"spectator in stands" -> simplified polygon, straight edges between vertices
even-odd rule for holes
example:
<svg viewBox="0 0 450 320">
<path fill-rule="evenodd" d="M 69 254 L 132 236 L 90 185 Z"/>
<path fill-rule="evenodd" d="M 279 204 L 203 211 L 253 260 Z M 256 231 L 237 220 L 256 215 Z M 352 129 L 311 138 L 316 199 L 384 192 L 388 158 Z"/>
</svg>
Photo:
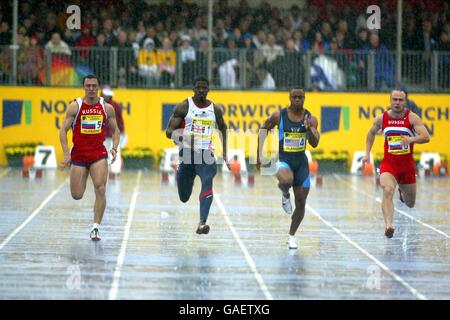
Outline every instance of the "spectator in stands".
<svg viewBox="0 0 450 320">
<path fill-rule="evenodd" d="M 82 35 L 78 41 L 77 40 L 76 47 L 82 48 L 79 51 L 79 55 L 82 60 L 86 61 L 89 56 L 89 48 L 95 45 L 96 42 L 94 37 L 91 35 L 91 31 L 89 25 L 85 24 L 83 24 L 81 29 L 82 31 Z"/>
<path fill-rule="evenodd" d="M 449 22 L 445 23 L 444 28 L 443 26 L 443 31 L 445 31 L 447 33 L 449 41 L 450 41 L 450 21 Z M 450 18 L 449 16 L 449 21 L 450 19 Z"/>
<path fill-rule="evenodd" d="M 253 83 L 259 83 L 256 72 L 255 63 L 255 59 L 258 53 L 257 49 L 252 40 L 253 37 L 251 33 L 248 32 L 243 35 L 242 40 L 241 48 L 246 50 L 245 52 L 246 58 L 242 67 L 246 69 L 246 73 L 247 75 L 246 79 L 245 88 L 251 87 Z"/>
<path fill-rule="evenodd" d="M 148 37 L 144 42 L 143 47 L 139 52 L 138 61 L 139 75 L 144 78 L 147 86 L 152 86 L 157 85 L 159 81 L 160 75 L 158 68 L 158 64 L 154 40 Z"/>
<path fill-rule="evenodd" d="M 446 31 L 442 31 L 439 38 L 439 42 L 437 44 L 437 51 L 439 51 L 438 56 L 438 82 L 440 87 L 444 89 L 450 89 L 450 45 L 449 36 Z"/>
<path fill-rule="evenodd" d="M 309 22 L 310 21 L 305 20 L 302 22 L 301 29 L 301 30 L 303 37 L 311 42 L 315 39 L 313 39 L 313 34 L 311 30 L 311 26 Z"/>
<path fill-rule="evenodd" d="M 323 54 L 324 52 L 328 52 L 330 48 L 329 43 L 322 38 L 322 34 L 320 32 L 316 32 L 314 41 L 312 45 L 312 50 L 317 54 Z"/>
<path fill-rule="evenodd" d="M 257 69 L 257 73 L 261 83 L 260 88 L 266 90 L 271 90 L 276 89 L 276 84 L 272 76 L 268 70 L 263 66 L 265 65 L 261 65 L 260 68 Z"/>
<path fill-rule="evenodd" d="M 181 45 L 181 40 L 178 36 L 176 31 L 172 30 L 171 32 L 170 30 L 168 37 L 170 40 L 172 44 L 172 46 L 176 51 Z"/>
<path fill-rule="evenodd" d="M 17 57 L 18 70 L 17 71 L 17 79 L 18 83 L 29 84 L 33 84 L 37 83 L 39 72 L 42 69 L 43 65 L 42 53 L 41 48 L 37 46 L 37 42 L 35 38 L 31 40 L 27 43 L 23 42 L 25 38 L 21 35 L 18 35 L 17 42 L 18 40 L 19 49 Z"/>
<path fill-rule="evenodd" d="M 193 29 L 194 37 L 193 39 L 195 43 L 198 43 L 202 37 L 203 38 L 208 37 L 208 33 L 205 27 L 204 26 L 203 20 L 201 16 L 198 16 L 194 21 L 194 25 Z"/>
<path fill-rule="evenodd" d="M 137 31 L 136 38 L 136 42 L 139 44 L 143 43 L 143 41 L 146 36 L 146 31 L 144 23 L 141 19 L 139 22 L 138 20 Z"/>
<path fill-rule="evenodd" d="M 324 21 L 323 23 L 322 21 L 321 28 L 320 33 L 321 33 L 323 40 L 329 43 L 332 40 L 333 36 L 332 30 L 330 25 L 328 22 Z"/>
<path fill-rule="evenodd" d="M 138 42 L 136 40 L 137 32 L 133 30 L 132 30 L 128 32 L 128 43 L 131 44 L 132 50 L 133 48 L 133 53 L 136 60 L 137 60 L 138 55 L 140 47 Z"/>
<path fill-rule="evenodd" d="M 50 41 L 53 37 L 54 34 L 57 33 L 61 36 L 62 31 L 57 25 L 57 19 L 55 14 L 51 12 L 47 14 L 46 21 L 46 32 L 44 38 L 44 42 L 46 43 Z"/>
<path fill-rule="evenodd" d="M 157 48 L 161 47 L 161 43 L 156 35 L 157 35 L 156 30 L 154 26 L 151 26 L 147 27 L 147 33 L 143 40 L 142 44 L 144 44 L 145 40 L 150 39 L 152 39 L 155 45 L 155 48 Z"/>
<path fill-rule="evenodd" d="M 281 27 L 276 35 L 276 39 L 277 39 L 279 43 L 286 43 L 287 40 L 291 38 L 292 38 L 293 30 L 291 26 L 291 24 L 289 20 L 283 20 L 281 23 Z"/>
<path fill-rule="evenodd" d="M 116 36 L 113 29 L 113 23 L 111 19 L 108 18 L 103 21 L 103 25 L 102 32 L 104 34 L 105 38 L 105 45 L 109 47 L 115 45 L 116 43 Z"/>
<path fill-rule="evenodd" d="M 17 56 L 17 77 L 16 79 L 19 84 L 32 84 L 37 78 L 38 66 L 34 64 L 31 60 L 29 56 L 29 47 L 27 42 L 22 34 L 17 34 L 17 43 L 18 47 Z M 10 77 L 12 74 L 12 70 L 13 62 L 12 55 L 7 53 L 7 51 L 2 52 L 1 51 L 0 60 L 0 73 L 3 77 L 5 76 Z"/>
<path fill-rule="evenodd" d="M 355 45 L 354 49 L 358 50 L 362 50 L 368 43 L 368 36 L 369 34 L 368 29 L 364 28 L 360 28 L 357 33 L 358 37 L 356 41 L 356 45 Z"/>
<path fill-rule="evenodd" d="M 269 72 L 272 74 L 276 84 L 277 84 L 277 88 L 290 88 L 296 86 L 303 86 L 304 71 L 303 62 L 303 58 L 302 54 L 298 52 L 295 48 L 294 40 L 289 38 L 286 42 L 286 48 L 283 56 L 278 56 L 273 63 L 269 66 Z"/>
<path fill-rule="evenodd" d="M 156 37 L 157 41 L 155 41 L 155 44 L 159 43 L 161 44 L 160 47 L 164 44 L 163 43 L 164 38 L 168 37 L 168 31 L 166 30 L 164 25 L 162 21 L 157 21 L 155 25 L 155 27 Z M 157 48 L 159 48 L 158 46 Z"/>
<path fill-rule="evenodd" d="M 99 20 L 97 18 L 93 18 L 90 22 L 90 27 L 92 36 L 96 39 L 98 35 L 101 31 L 100 30 Z"/>
<path fill-rule="evenodd" d="M 278 56 L 282 56 L 284 53 L 283 48 L 275 43 L 275 36 L 271 33 L 269 33 L 267 37 L 267 43 L 262 46 L 261 49 L 266 60 L 269 64 L 274 61 L 277 57 Z"/>
<path fill-rule="evenodd" d="M 43 26 L 39 25 L 37 25 L 35 29 L 35 33 L 31 36 L 37 37 L 36 38 L 38 41 L 38 45 L 43 48 L 45 48 L 45 45 L 48 43 L 44 41 L 45 35 L 45 30 Z"/>
<path fill-rule="evenodd" d="M 214 28 L 214 36 L 217 37 L 213 40 L 217 41 L 220 37 L 225 41 L 228 36 L 228 32 L 225 27 L 225 24 L 224 19 L 220 18 L 219 17 L 216 21 Z"/>
<path fill-rule="evenodd" d="M 343 48 L 354 48 L 355 46 L 355 41 L 356 41 L 353 34 L 350 32 L 348 32 L 349 29 L 348 24 L 346 20 L 341 19 L 338 23 L 338 27 L 337 32 L 343 33 L 342 34 L 344 39 L 342 44 Z"/>
<path fill-rule="evenodd" d="M 422 71 L 421 78 L 425 80 L 429 80 L 431 75 L 431 53 L 436 47 L 437 42 L 433 31 L 431 22 L 428 18 L 422 22 L 422 33 L 421 38 L 419 41 L 419 47 L 418 45 L 419 50 L 423 51 L 422 56 L 422 60 L 423 66 L 419 69 L 424 71 Z"/>
<path fill-rule="evenodd" d="M 235 42 L 235 43 L 238 47 L 241 42 L 243 36 L 241 30 L 239 28 L 235 28 L 233 32 L 230 36 Z M 228 44 L 227 45 L 228 47 Z"/>
<path fill-rule="evenodd" d="M 294 44 L 297 51 L 301 52 L 305 52 L 309 50 L 311 45 L 310 44 L 309 40 L 304 38 L 303 35 L 303 33 L 299 30 L 298 30 L 294 32 L 293 37 Z"/>
<path fill-rule="evenodd" d="M 176 56 L 175 52 L 172 47 L 172 44 L 169 38 L 163 38 L 163 47 L 157 50 L 157 58 L 159 71 L 161 74 L 161 80 L 160 82 L 162 86 L 167 86 L 174 87 L 175 76 L 176 64 Z"/>
<path fill-rule="evenodd" d="M 12 38 L 11 31 L 9 31 L 9 26 L 8 22 L 4 21 L 3 20 L 0 26 L 0 45 L 4 45 L 11 44 L 12 42 Z"/>
<path fill-rule="evenodd" d="M 193 68 L 196 72 L 196 74 L 207 74 L 208 72 L 208 49 L 209 51 L 208 44 L 208 40 L 205 36 L 199 40 L 199 47 L 198 49 L 196 59 Z M 213 68 L 214 70 L 214 65 Z"/>
<path fill-rule="evenodd" d="M 339 45 L 337 38 L 332 38 L 330 42 L 330 47 L 329 51 L 327 55 L 337 61 L 339 67 L 343 69 L 344 65 L 345 67 L 346 56 L 343 51 L 340 50 Z M 342 36 L 344 35 L 340 32 L 337 32 Z"/>
<path fill-rule="evenodd" d="M 51 39 L 45 46 L 46 49 L 49 49 L 52 54 L 60 54 L 69 55 L 69 57 L 72 53 L 67 43 L 62 40 L 61 41 L 61 37 L 59 33 L 53 33 L 51 37 Z"/>
<path fill-rule="evenodd" d="M 214 31 L 213 38 L 214 39 L 213 46 L 215 48 L 226 48 L 226 40 L 228 36 L 228 33 L 224 32 L 219 29 L 217 29 Z"/>
<path fill-rule="evenodd" d="M 62 40 L 66 42 L 70 48 L 71 48 L 75 47 L 77 42 L 81 36 L 83 34 L 77 30 L 75 30 L 65 29 L 62 35 Z"/>
<path fill-rule="evenodd" d="M 253 19 L 252 15 L 248 14 L 249 15 L 245 15 L 242 19 L 241 17 L 238 28 L 241 30 L 242 34 L 249 33 L 251 33 L 250 27 L 251 27 Z"/>
<path fill-rule="evenodd" d="M 383 85 L 383 83 L 388 87 L 392 88 L 395 84 L 395 76 L 396 72 L 395 61 L 392 55 L 383 43 L 380 43 L 379 36 L 377 32 L 372 32 L 369 39 L 370 43 L 363 48 L 368 54 L 371 50 L 375 52 L 375 87 L 378 91 Z"/>
<path fill-rule="evenodd" d="M 127 32 L 123 31 L 119 31 L 115 43 L 114 47 L 117 47 L 117 67 L 120 73 L 125 74 L 127 83 L 132 85 L 136 78 L 137 71 L 136 60 L 134 50 L 132 46 L 128 41 L 128 36 Z"/>
<path fill-rule="evenodd" d="M 258 30 L 256 36 L 255 34 L 252 38 L 252 41 L 257 49 L 260 50 L 261 50 L 264 45 L 265 45 L 267 41 L 265 40 L 267 39 L 266 34 L 264 31 L 265 30 Z"/>
<path fill-rule="evenodd" d="M 288 15 L 287 18 L 290 22 L 292 27 L 292 30 L 296 30 L 300 28 L 302 23 L 303 19 L 300 12 L 300 8 L 296 5 L 292 5 Z"/>
<path fill-rule="evenodd" d="M 195 75 L 195 71 L 196 53 L 195 49 L 191 45 L 191 38 L 187 35 L 181 35 L 182 45 L 180 51 L 180 56 L 182 65 L 183 85 L 190 85 L 194 79 Z"/>
<path fill-rule="evenodd" d="M 221 87 L 233 89 L 238 87 L 237 80 L 236 68 L 238 67 L 238 53 L 236 49 L 236 42 L 235 37 L 232 35 L 227 38 L 227 49 L 216 53 L 215 57 L 216 61 L 219 65 L 218 69 L 220 82 Z"/>
<path fill-rule="evenodd" d="M 89 51 L 89 57 L 88 61 L 89 67 L 93 70 L 94 74 L 98 77 L 100 84 L 109 82 L 112 80 L 109 78 L 110 74 L 110 52 L 109 48 L 105 44 L 105 36 L 103 33 L 99 33 L 96 38 L 96 43 Z"/>
<path fill-rule="evenodd" d="M 416 19 L 412 16 L 411 16 L 406 19 L 406 27 L 403 31 L 402 38 L 403 50 L 419 50 L 420 36 L 417 29 L 416 23 Z"/>
<path fill-rule="evenodd" d="M 347 47 L 346 45 L 345 36 L 341 31 L 337 31 L 336 34 L 336 35 L 333 39 L 332 37 L 332 42 L 330 42 L 330 50 L 332 50 L 331 46 L 333 41 L 337 48 L 337 49 L 342 50 L 351 50 L 351 47 Z"/>
</svg>

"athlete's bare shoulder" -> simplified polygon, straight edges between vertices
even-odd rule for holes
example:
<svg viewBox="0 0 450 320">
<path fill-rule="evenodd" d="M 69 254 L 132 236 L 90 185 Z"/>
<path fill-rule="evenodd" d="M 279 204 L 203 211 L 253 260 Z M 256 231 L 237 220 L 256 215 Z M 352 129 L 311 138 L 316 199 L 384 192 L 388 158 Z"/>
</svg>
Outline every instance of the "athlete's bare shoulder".
<svg viewBox="0 0 450 320">
<path fill-rule="evenodd" d="M 76 99 L 73 99 L 71 102 L 70 100 L 69 107 L 74 107 L 72 106 L 78 107 L 78 103 Z"/>
<path fill-rule="evenodd" d="M 109 116 L 115 115 L 115 111 L 114 107 L 110 104 L 105 102 L 105 111 L 108 115 Z"/>
<path fill-rule="evenodd" d="M 274 127 L 278 126 L 280 119 L 280 111 L 278 110 L 276 110 L 266 119 L 261 128 L 264 129 L 272 130 Z"/>
<path fill-rule="evenodd" d="M 411 124 L 421 123 L 422 121 L 420 117 L 415 113 L 411 111 L 410 111 L 408 115 L 408 118 Z"/>
<path fill-rule="evenodd" d="M 221 116 L 225 114 L 225 107 L 224 109 L 223 105 L 217 104 L 213 104 L 214 111 L 216 115 L 217 117 L 217 115 Z"/>
<path fill-rule="evenodd" d="M 189 108 L 188 100 L 186 99 L 184 100 L 175 106 L 172 117 L 177 118 L 185 118 L 188 112 Z"/>
<path fill-rule="evenodd" d="M 78 104 L 76 100 L 75 99 L 73 100 L 69 103 L 67 110 L 67 113 L 70 115 L 75 115 L 78 111 Z"/>
<path fill-rule="evenodd" d="M 270 118 L 274 121 L 279 122 L 281 115 L 281 110 L 276 110 L 271 114 Z"/>
</svg>

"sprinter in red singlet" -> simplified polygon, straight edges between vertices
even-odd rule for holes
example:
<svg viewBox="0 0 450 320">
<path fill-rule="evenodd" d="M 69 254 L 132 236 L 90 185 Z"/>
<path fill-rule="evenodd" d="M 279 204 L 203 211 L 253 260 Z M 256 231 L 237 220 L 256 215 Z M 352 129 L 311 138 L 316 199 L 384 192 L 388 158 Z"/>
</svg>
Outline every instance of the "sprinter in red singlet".
<svg viewBox="0 0 450 320">
<path fill-rule="evenodd" d="M 413 157 L 413 147 L 415 143 L 425 143 L 429 142 L 430 138 L 429 134 L 418 115 L 405 108 L 406 104 L 406 95 L 404 91 L 395 89 L 391 92 L 390 101 L 391 106 L 389 110 L 376 117 L 373 125 L 368 132 L 366 140 L 366 154 L 362 162 L 370 162 L 370 154 L 375 138 L 376 133 L 381 129 L 385 137 L 384 148 L 384 158 L 380 167 L 380 183 L 383 189 L 382 209 L 386 226 L 385 233 L 386 237 L 390 238 L 394 235 L 393 220 L 394 206 L 393 201 L 393 197 L 396 186 L 399 185 L 400 199 L 410 208 L 414 207 L 416 198 L 416 182 L 415 169 Z"/>
<path fill-rule="evenodd" d="M 110 151 L 112 156 L 112 163 L 116 158 L 118 145 L 120 138 L 120 133 L 117 126 L 114 108 L 109 104 L 104 102 L 103 98 L 98 96 L 99 85 L 98 78 L 93 75 L 88 75 L 83 80 L 85 95 L 83 98 L 77 98 L 69 104 L 65 119 L 60 130 L 60 140 L 64 155 L 62 162 L 62 168 L 71 165 L 70 182 L 70 186 L 72 197 L 76 200 L 81 199 L 85 191 L 88 175 L 90 175 L 94 185 L 95 194 L 94 217 L 94 223 L 90 235 L 91 239 L 96 241 L 100 239 L 99 228 L 106 206 L 105 188 L 108 174 L 107 160 L 107 151 L 103 144 L 104 140 L 104 131 L 106 123 L 112 131 L 113 141 L 113 145 Z M 73 145 L 70 151 L 68 147 L 67 133 L 71 127 L 73 131 Z"/>
</svg>

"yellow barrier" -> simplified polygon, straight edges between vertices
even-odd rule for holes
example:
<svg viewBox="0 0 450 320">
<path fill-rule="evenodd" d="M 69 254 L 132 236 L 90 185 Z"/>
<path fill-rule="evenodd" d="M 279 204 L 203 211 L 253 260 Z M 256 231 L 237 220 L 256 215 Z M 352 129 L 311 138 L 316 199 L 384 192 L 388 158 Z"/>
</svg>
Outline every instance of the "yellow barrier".
<svg viewBox="0 0 450 320">
<path fill-rule="evenodd" d="M 0 165 L 6 165 L 4 145 L 33 141 L 39 141 L 56 147 L 58 162 L 62 156 L 59 140 L 58 128 L 62 124 L 68 103 L 75 98 L 83 95 L 83 89 L 0 87 L 2 110 L 0 114 Z M 389 103 L 389 94 L 361 93 L 327 93 L 307 92 L 305 105 L 319 120 L 319 129 L 321 133 L 319 148 L 325 151 L 338 150 L 347 150 L 351 154 L 357 150 L 364 150 L 366 134 L 376 115 L 380 114 Z M 128 135 L 128 147 L 148 147 L 157 152 L 174 144 L 165 137 L 163 129 L 175 105 L 194 93 L 189 90 L 146 90 L 116 89 L 114 98 L 122 105 L 126 131 Z M 256 155 L 256 134 L 252 134 L 272 112 L 289 104 L 289 96 L 287 92 L 233 92 L 212 90 L 208 97 L 216 103 L 224 106 L 226 111 L 225 119 L 230 129 L 236 130 L 229 138 L 230 142 L 229 147 L 245 146 L 247 155 Z M 435 151 L 450 155 L 450 149 L 447 139 L 450 128 L 450 95 L 422 94 L 411 94 L 410 98 L 416 102 L 423 110 L 422 119 L 432 134 L 431 143 L 415 146 L 416 151 Z M 376 138 L 373 152 L 382 152 L 382 136 Z M 277 141 L 273 137 L 267 144 L 269 149 L 276 149 Z M 216 142 L 216 146 L 220 149 L 220 143 Z M 246 142 L 241 138 L 246 135 Z"/>
</svg>

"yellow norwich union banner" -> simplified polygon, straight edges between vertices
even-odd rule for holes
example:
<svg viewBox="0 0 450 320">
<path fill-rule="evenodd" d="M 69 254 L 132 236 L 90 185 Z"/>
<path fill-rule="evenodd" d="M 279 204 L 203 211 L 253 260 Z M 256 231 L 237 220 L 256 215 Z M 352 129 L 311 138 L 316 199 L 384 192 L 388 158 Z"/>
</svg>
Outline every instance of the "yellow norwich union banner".
<svg viewBox="0 0 450 320">
<path fill-rule="evenodd" d="M 69 102 L 84 95 L 83 89 L 20 87 L 1 87 L 0 101 L 1 105 L 0 120 L 0 166 L 7 163 L 4 149 L 5 145 L 37 141 L 56 147 L 58 162 L 62 155 L 59 143 L 59 131 Z M 321 136 L 319 148 L 325 151 L 348 151 L 352 154 L 355 150 L 365 150 L 365 140 L 367 132 L 375 117 L 383 112 L 389 104 L 389 93 L 329 93 L 307 92 L 304 107 L 317 117 Z M 164 131 L 176 104 L 193 95 L 191 90 L 150 90 L 114 89 L 114 99 L 121 105 L 128 139 L 127 147 L 150 147 L 155 153 L 175 145 L 166 137 Z M 274 112 L 289 105 L 289 92 L 251 92 L 219 91 L 211 90 L 208 96 L 215 103 L 222 106 L 225 112 L 225 120 L 229 129 L 229 148 L 243 148 L 247 156 L 255 157 L 257 132 L 267 117 Z M 448 134 L 450 130 L 450 95 L 426 94 L 410 94 L 409 98 L 421 108 L 421 116 L 432 137 L 430 143 L 416 146 L 414 150 L 439 152 L 450 156 L 450 147 L 448 143 Z M 265 149 L 270 152 L 276 150 L 278 146 L 276 129 L 269 137 Z M 382 136 L 378 136 L 374 145 L 373 152 L 381 152 L 383 148 Z M 216 134 L 214 138 L 216 148 L 220 154 L 220 143 Z"/>
</svg>

